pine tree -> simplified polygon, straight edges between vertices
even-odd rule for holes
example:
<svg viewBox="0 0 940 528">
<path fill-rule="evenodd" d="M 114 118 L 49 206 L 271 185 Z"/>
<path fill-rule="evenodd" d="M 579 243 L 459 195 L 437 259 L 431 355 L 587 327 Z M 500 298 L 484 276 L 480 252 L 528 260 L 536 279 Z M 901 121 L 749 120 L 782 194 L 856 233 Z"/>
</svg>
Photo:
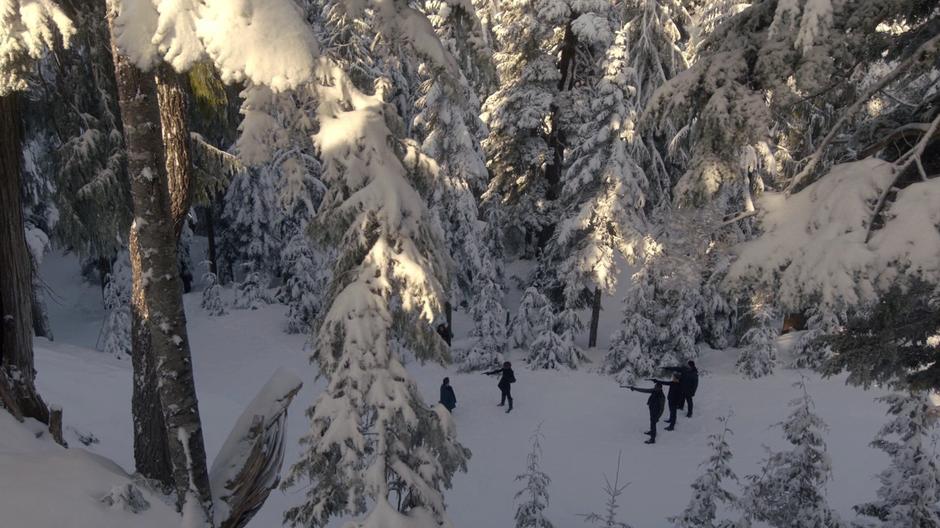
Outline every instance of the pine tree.
<svg viewBox="0 0 940 528">
<path fill-rule="evenodd" d="M 264 303 L 265 294 L 263 290 L 266 284 L 264 280 L 264 275 L 260 272 L 251 268 L 250 266 L 246 266 L 246 272 L 243 280 L 236 285 L 235 290 L 234 308 L 241 309 L 258 310 Z"/>
<path fill-rule="evenodd" d="M 831 308 L 817 305 L 808 311 L 808 316 L 806 324 L 807 330 L 802 334 L 794 345 L 792 363 L 795 368 L 819 368 L 831 359 L 833 353 L 830 344 L 826 342 L 826 336 L 837 334 L 841 328 L 839 315 Z"/>
<path fill-rule="evenodd" d="M 730 507 L 738 504 L 735 495 L 722 486 L 724 480 L 737 482 L 737 477 L 730 465 L 732 454 L 727 439 L 733 433 L 728 426 L 729 417 L 719 417 L 718 420 L 722 427 L 721 432 L 709 435 L 710 457 L 701 465 L 705 470 L 692 484 L 693 495 L 688 505 L 681 515 L 668 519 L 677 528 L 730 528 L 734 525 L 729 521 L 716 519 L 719 505 Z"/>
<path fill-rule="evenodd" d="M 498 198 L 507 210 L 505 229 L 515 231 L 523 240 L 523 251 L 530 257 L 533 253 L 536 236 L 547 223 L 545 204 L 549 191 L 542 167 L 552 162 L 553 154 L 547 142 L 547 123 L 561 76 L 551 52 L 556 27 L 563 23 L 569 14 L 569 6 L 557 0 L 515 0 L 501 4 L 494 30 L 499 49 L 494 56 L 499 78 L 499 89 L 484 101 L 482 117 L 490 132 L 483 144 L 492 178 L 484 200 L 489 201 Z"/>
<path fill-rule="evenodd" d="M 534 287 L 528 287 L 523 294 L 516 314 L 511 324 L 511 336 L 516 347 L 524 347 L 532 343 L 541 329 L 546 323 L 540 319 L 544 310 L 548 309 L 548 313 L 552 313 L 549 300 Z M 554 321 L 554 315 L 548 327 L 550 330 Z"/>
<path fill-rule="evenodd" d="M 629 483 L 621 485 L 619 480 L 621 467 L 621 457 L 622 453 L 618 453 L 618 463 L 614 481 L 612 483 L 605 474 L 605 486 L 604 491 L 608 498 L 604 514 L 594 513 L 585 515 L 585 521 L 596 526 L 603 528 L 633 528 L 629 524 L 617 520 L 617 510 L 619 507 L 618 501 L 624 490 L 628 487 Z"/>
<path fill-rule="evenodd" d="M 301 232 L 292 237 L 282 252 L 281 261 L 285 267 L 284 273 L 287 278 L 285 283 L 280 290 L 280 300 L 288 305 L 287 328 L 288 333 L 306 333 L 310 331 L 312 323 L 319 312 L 328 280 L 324 273 L 326 266 L 325 262 L 315 260 L 316 255 L 311 247 L 308 236 Z"/>
<path fill-rule="evenodd" d="M 460 371 L 474 371 L 494 368 L 501 362 L 507 345 L 506 316 L 507 312 L 500 303 L 502 296 L 502 289 L 494 281 L 486 280 L 478 288 L 478 292 L 470 309 L 474 322 L 474 326 L 469 335 L 477 340 L 468 350 L 458 350 L 455 354 L 455 361 Z"/>
<path fill-rule="evenodd" d="M 539 427 L 531 437 L 532 446 L 526 460 L 526 471 L 515 478 L 516 482 L 524 482 L 524 487 L 515 494 L 516 501 L 520 501 L 517 506 L 515 516 L 515 528 L 553 528 L 553 524 L 545 517 L 545 510 L 548 506 L 549 500 L 548 487 L 552 481 L 548 475 L 541 470 L 540 460 L 542 456 L 541 440 L 543 436 Z"/>
<path fill-rule="evenodd" d="M 285 481 L 287 487 L 309 479 L 304 503 L 287 511 L 286 520 L 295 525 L 322 527 L 334 516 L 367 515 L 353 525 L 374 528 L 397 524 L 430 528 L 448 524 L 442 489 L 450 487 L 455 471 L 465 470 L 470 453 L 457 441 L 454 423 L 447 411 L 438 412 L 425 405 L 415 384 L 402 364 L 404 354 L 441 363 L 448 357 L 447 348 L 430 324 L 443 312 L 444 285 L 449 281 L 447 263 L 437 231 L 429 229 L 430 217 L 425 198 L 415 189 L 428 189 L 436 165 L 421 154 L 415 143 L 402 138 L 404 127 L 389 101 L 388 80 L 355 81 L 343 71 L 349 67 L 340 50 L 336 58 L 323 61 L 317 86 L 319 132 L 313 137 L 323 157 L 324 177 L 329 189 L 311 229 L 318 242 L 337 249 L 329 292 L 314 334 L 314 359 L 330 383 L 308 412 L 312 426 L 301 442 L 307 446 Z"/>
<path fill-rule="evenodd" d="M 222 216 L 225 227 L 220 240 L 220 251 L 222 258 L 233 264 L 239 263 L 257 273 L 262 273 L 273 269 L 277 248 L 280 242 L 276 238 L 275 223 L 274 189 L 270 171 L 245 171 L 236 175 L 226 191 Z"/>
<path fill-rule="evenodd" d="M 893 418 L 881 429 L 872 445 L 886 452 L 891 458 L 891 466 L 878 475 L 881 485 L 877 492 L 878 500 L 856 506 L 855 510 L 862 515 L 877 519 L 877 526 L 884 528 L 940 528 L 940 462 L 937 457 L 933 433 L 936 421 L 934 406 L 926 393 L 913 392 L 908 394 L 893 394 L 878 399 L 889 406 L 888 412 Z"/>
<path fill-rule="evenodd" d="M 825 423 L 814 412 L 814 404 L 806 390 L 805 379 L 793 385 L 803 393 L 790 403 L 792 411 L 787 420 L 779 425 L 783 430 L 787 440 L 793 447 L 790 451 L 771 452 L 763 464 L 761 474 L 748 476 L 749 484 L 741 500 L 747 517 L 763 522 L 774 528 L 834 528 L 842 526 L 842 522 L 828 506 L 825 496 L 825 484 L 831 477 L 831 463 L 822 434 L 826 428 Z"/>
<path fill-rule="evenodd" d="M 551 277 L 551 287 L 562 289 L 566 309 L 581 309 L 589 303 L 596 288 L 608 294 L 615 292 L 619 271 L 618 260 L 633 262 L 642 252 L 646 177 L 630 155 L 631 144 L 634 140 L 634 112 L 629 108 L 633 89 L 627 64 L 626 35 L 621 31 L 607 51 L 602 70 L 603 76 L 583 95 L 589 119 L 567 135 L 572 144 L 568 157 L 572 160 L 565 171 L 559 204 L 561 216 L 546 250 L 546 257 L 539 263 L 544 267 L 543 274 Z"/>
<path fill-rule="evenodd" d="M 610 345 L 601 367 L 602 372 L 616 376 L 619 384 L 628 385 L 634 384 L 637 380 L 647 378 L 656 373 L 660 361 L 654 345 L 662 340 L 663 329 L 652 320 L 652 297 L 655 291 L 647 275 L 647 270 L 642 269 L 632 276 L 633 284 L 624 301 L 624 315 L 620 327 L 611 338 Z"/>
<path fill-rule="evenodd" d="M 772 373 L 775 367 L 777 358 L 777 350 L 776 339 L 778 334 L 776 314 L 770 302 L 761 294 L 752 299 L 750 312 L 753 326 L 745 332 L 741 339 L 742 347 L 736 365 L 738 372 L 749 378 L 758 378 Z"/>
<path fill-rule="evenodd" d="M 205 287 L 202 294 L 201 307 L 211 316 L 220 316 L 226 314 L 225 303 L 222 297 L 222 287 L 219 283 L 217 275 L 208 270 L 203 276 L 203 280 Z"/>
<path fill-rule="evenodd" d="M 104 340 L 103 351 L 117 358 L 124 359 L 130 357 L 132 352 L 131 333 L 131 311 L 130 307 L 131 295 L 131 270 L 129 257 L 126 251 L 122 251 L 113 265 L 104 289 L 104 307 L 108 312 L 104 324 Z"/>
</svg>

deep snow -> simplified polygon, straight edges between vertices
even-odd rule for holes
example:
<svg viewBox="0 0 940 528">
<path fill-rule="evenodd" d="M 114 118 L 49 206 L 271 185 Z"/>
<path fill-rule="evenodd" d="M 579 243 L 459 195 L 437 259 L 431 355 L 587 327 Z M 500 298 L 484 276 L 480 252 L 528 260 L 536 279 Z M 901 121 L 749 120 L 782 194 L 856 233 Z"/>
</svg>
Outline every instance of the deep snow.
<svg viewBox="0 0 940 528">
<path fill-rule="evenodd" d="M 552 478 L 549 514 L 558 527 L 584 526 L 581 514 L 602 509 L 605 498 L 601 492 L 605 473 L 612 476 L 619 451 L 623 453 L 622 480 L 631 482 L 621 500 L 621 518 L 638 528 L 668 526 L 666 517 L 680 513 L 690 497 L 690 486 L 707 454 L 706 436 L 720 427 L 714 417 L 731 412 L 733 464 L 740 477 L 757 470 L 765 447 L 784 448 L 781 432 L 771 426 L 786 417 L 788 401 L 798 394 L 791 384 L 804 374 L 818 412 L 831 428 L 827 438 L 835 473 L 828 494 L 831 505 L 845 517 L 853 517 L 851 506 L 872 498 L 878 485 L 874 475 L 888 464 L 886 455 L 867 446 L 885 419 L 883 406 L 872 401 L 882 393 L 846 387 L 841 377 L 822 381 L 816 374 L 781 369 L 772 377 L 747 381 L 734 373 L 735 352 L 704 349 L 699 364 L 703 372 L 693 419 L 681 417 L 675 432 L 661 431 L 657 445 L 643 445 L 646 422 L 645 396 L 619 388 L 614 380 L 586 371 L 528 371 L 518 356 L 512 357 L 518 381 L 513 388 L 517 408 L 509 415 L 497 407 L 496 379 L 477 374 L 459 374 L 436 365 L 408 365 L 428 403 L 436 403 L 441 377 L 450 376 L 459 402 L 455 414 L 460 440 L 473 451 L 468 473 L 457 475 L 454 488 L 446 493 L 450 515 L 456 527 L 508 527 L 513 525 L 515 476 L 523 471 L 531 434 L 540 423 L 544 434 L 544 469 Z M 72 257 L 49 256 L 43 268 L 43 278 L 51 290 L 50 317 L 57 341 L 36 340 L 38 384 L 48 402 L 63 405 L 71 459 L 84 460 L 83 449 L 105 456 L 129 471 L 133 468 L 130 404 L 130 363 L 93 350 L 104 314 L 100 306 L 100 288 L 80 282 L 77 263 Z M 284 334 L 285 308 L 274 304 L 255 311 L 234 310 L 222 317 L 208 317 L 200 308 L 198 290 L 185 298 L 197 385 L 210 464 L 242 410 L 279 366 L 294 372 L 305 382 L 289 412 L 287 465 L 294 461 L 299 451 L 297 441 L 308 425 L 303 412 L 323 387 L 308 359 L 304 336 Z M 108 491 L 101 482 L 85 490 L 87 502 L 69 501 L 69 524 L 62 524 L 58 508 L 37 507 L 39 514 L 22 523 L 14 522 L 22 496 L 54 490 L 39 483 L 45 473 L 38 473 L 25 488 L 8 464 L 23 456 L 22 429 L 1 423 L 0 432 L 0 509 L 3 528 L 44 528 L 105 526 L 90 516 L 104 512 L 95 495 Z M 282 511 L 304 499 L 301 488 L 285 492 L 275 491 L 249 527 L 268 528 L 280 527 Z M 619 303 L 607 300 L 600 335 L 604 344 L 619 318 Z M 92 433 L 101 441 L 86 448 L 79 443 L 76 432 Z M 457 335 L 465 334 L 470 324 L 459 311 L 454 321 Z M 39 455 L 35 463 L 45 467 L 57 459 Z M 100 474 L 108 467 L 102 462 L 87 471 Z M 128 478 L 111 468 L 113 482 Z M 793 336 L 785 336 L 780 341 L 785 348 Z M 20 494 L 3 493 L 16 487 Z M 35 453 L 50 448 L 40 444 Z"/>
</svg>

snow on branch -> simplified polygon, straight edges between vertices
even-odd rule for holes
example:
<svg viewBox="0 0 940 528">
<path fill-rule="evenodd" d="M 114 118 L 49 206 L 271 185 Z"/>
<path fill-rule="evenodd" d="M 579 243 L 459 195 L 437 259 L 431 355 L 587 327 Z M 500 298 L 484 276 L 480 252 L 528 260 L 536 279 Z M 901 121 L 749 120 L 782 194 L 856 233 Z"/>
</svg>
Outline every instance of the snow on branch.
<svg viewBox="0 0 940 528">
<path fill-rule="evenodd" d="M 186 71 L 202 58 L 209 57 L 225 82 L 249 82 L 265 85 L 279 91 L 296 86 L 310 79 L 319 49 L 311 27 L 293 0 L 110 0 L 116 15 L 114 22 L 117 45 L 136 66 L 147 72 L 164 59 L 178 71 Z"/>
<path fill-rule="evenodd" d="M 12 92 L 26 89 L 26 79 L 32 60 L 38 59 L 47 48 L 53 48 L 58 35 L 66 46 L 76 30 L 71 21 L 53 0 L 4 0 L 0 5 L 0 96 L 5 96 Z"/>
</svg>

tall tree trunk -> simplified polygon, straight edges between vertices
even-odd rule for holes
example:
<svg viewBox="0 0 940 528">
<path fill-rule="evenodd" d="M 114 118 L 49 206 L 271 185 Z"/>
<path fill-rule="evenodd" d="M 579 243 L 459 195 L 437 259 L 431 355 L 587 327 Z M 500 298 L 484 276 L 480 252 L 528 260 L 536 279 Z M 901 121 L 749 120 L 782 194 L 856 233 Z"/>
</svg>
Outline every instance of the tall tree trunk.
<svg viewBox="0 0 940 528">
<path fill-rule="evenodd" d="M 114 28 L 111 18 L 112 46 L 120 107 L 123 121 L 134 215 L 131 237 L 135 242 L 131 248 L 131 260 L 133 277 L 132 308 L 148 331 L 154 369 L 157 377 L 156 385 L 164 420 L 178 508 L 182 510 L 187 503 L 198 501 L 206 525 L 212 525 L 212 504 L 201 424 L 195 390 L 177 262 L 177 249 L 160 124 L 156 82 L 152 74 L 143 73 L 122 54 L 113 38 Z"/>
<path fill-rule="evenodd" d="M 23 415 L 47 423 L 49 419 L 48 408 L 36 390 L 32 340 L 33 331 L 31 293 L 32 288 L 30 255 L 26 244 L 21 202 L 21 165 L 22 133 L 19 109 L 16 93 L 0 96 L 0 366 L 10 383 L 10 397 L 15 401 Z"/>
<path fill-rule="evenodd" d="M 174 71 L 165 63 L 157 68 L 156 79 L 166 165 L 170 203 L 175 235 L 178 239 L 192 204 L 193 175 L 188 118 L 189 112 L 189 90 L 186 78 Z"/>
<path fill-rule="evenodd" d="M 597 343 L 597 339 L 599 323 L 599 317 L 601 309 L 601 289 L 596 287 L 594 293 L 593 297 L 591 319 L 590 323 L 589 344 L 589 348 L 595 347 Z"/>
</svg>

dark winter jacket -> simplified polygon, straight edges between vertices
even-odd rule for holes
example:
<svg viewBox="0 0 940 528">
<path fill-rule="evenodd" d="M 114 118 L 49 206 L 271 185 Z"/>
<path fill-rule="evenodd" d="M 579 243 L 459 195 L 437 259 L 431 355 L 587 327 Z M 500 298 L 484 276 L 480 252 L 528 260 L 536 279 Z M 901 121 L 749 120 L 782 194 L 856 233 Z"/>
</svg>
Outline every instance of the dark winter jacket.
<svg viewBox="0 0 940 528">
<path fill-rule="evenodd" d="M 631 389 L 637 392 L 650 394 L 647 403 L 651 418 L 658 420 L 663 414 L 665 407 L 665 396 L 662 390 L 657 390 L 654 388 L 648 389 L 634 388 Z"/>
<path fill-rule="evenodd" d="M 511 383 L 517 382 L 511 367 L 502 367 L 485 373 L 486 375 L 500 375 L 500 379 L 497 386 L 502 389 L 508 389 Z"/>
<path fill-rule="evenodd" d="M 652 380 L 654 382 L 669 386 L 667 398 L 670 407 L 677 407 L 682 404 L 685 396 L 682 387 L 681 381 L 672 381 Z"/>
<path fill-rule="evenodd" d="M 667 367 L 663 370 L 680 373 L 680 381 L 683 391 L 686 396 L 694 396 L 697 390 L 699 380 L 697 368 L 685 366 L 679 366 L 675 367 Z"/>
<path fill-rule="evenodd" d="M 448 384 L 447 386 L 442 384 L 440 388 L 440 403 L 451 412 L 456 406 L 457 400 L 452 386 Z"/>
</svg>

